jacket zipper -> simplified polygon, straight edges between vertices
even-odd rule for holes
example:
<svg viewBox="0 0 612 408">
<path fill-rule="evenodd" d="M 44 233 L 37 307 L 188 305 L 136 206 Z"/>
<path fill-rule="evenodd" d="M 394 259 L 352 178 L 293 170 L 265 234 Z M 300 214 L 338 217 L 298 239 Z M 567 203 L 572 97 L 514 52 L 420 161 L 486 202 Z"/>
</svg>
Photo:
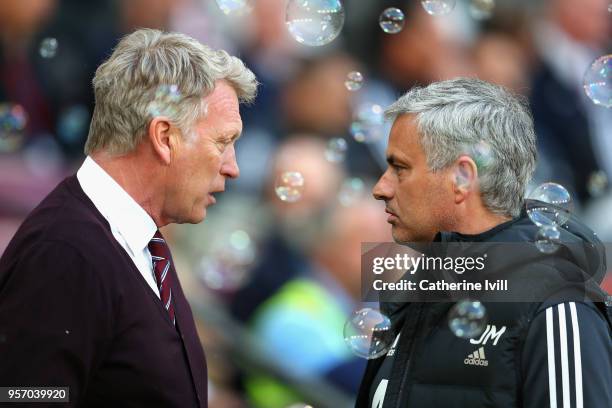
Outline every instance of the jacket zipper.
<svg viewBox="0 0 612 408">
<path fill-rule="evenodd" d="M 418 335 L 421 323 L 421 318 L 423 313 L 424 305 L 420 303 L 417 317 L 417 321 L 415 326 L 415 330 L 416 334 L 412 339 L 409 348 L 408 357 L 408 361 L 406 367 L 402 376 L 402 380 L 400 386 L 396 403 L 396 408 L 401 408 L 401 402 L 405 400 L 402 396 L 403 390 L 412 364 L 413 358 L 413 353 L 415 345 L 418 339 Z M 407 393 L 406 397 L 409 395 Z"/>
</svg>

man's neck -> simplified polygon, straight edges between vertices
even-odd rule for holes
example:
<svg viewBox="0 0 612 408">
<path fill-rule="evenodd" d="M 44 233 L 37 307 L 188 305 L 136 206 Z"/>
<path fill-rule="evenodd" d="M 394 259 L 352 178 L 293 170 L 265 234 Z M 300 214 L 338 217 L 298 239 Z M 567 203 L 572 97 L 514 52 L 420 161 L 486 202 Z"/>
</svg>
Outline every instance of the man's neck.
<svg viewBox="0 0 612 408">
<path fill-rule="evenodd" d="M 512 218 L 506 215 L 501 215 L 493 213 L 483 208 L 475 214 L 470 214 L 470 216 L 465 216 L 460 219 L 451 231 L 469 235 L 475 235 L 483 233 L 492 229 L 501 224 L 511 220 Z"/>
<path fill-rule="evenodd" d="M 155 190 L 151 184 L 155 182 L 155 177 L 140 165 L 136 157 L 122 156 L 111 156 L 103 152 L 101 153 L 94 153 L 89 156 L 135 200 L 151 217 L 158 226 L 165 225 L 159 214 L 158 207 L 155 202 L 155 194 L 151 194 Z"/>
</svg>

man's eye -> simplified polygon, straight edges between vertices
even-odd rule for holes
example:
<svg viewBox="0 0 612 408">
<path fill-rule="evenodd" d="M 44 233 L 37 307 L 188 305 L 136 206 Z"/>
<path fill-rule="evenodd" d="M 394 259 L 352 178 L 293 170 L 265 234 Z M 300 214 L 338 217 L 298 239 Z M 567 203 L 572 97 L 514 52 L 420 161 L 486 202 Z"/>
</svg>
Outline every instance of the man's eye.
<svg viewBox="0 0 612 408">
<path fill-rule="evenodd" d="M 222 139 L 217 142 L 218 147 L 223 150 L 231 143 L 231 140 L 229 139 Z"/>
</svg>

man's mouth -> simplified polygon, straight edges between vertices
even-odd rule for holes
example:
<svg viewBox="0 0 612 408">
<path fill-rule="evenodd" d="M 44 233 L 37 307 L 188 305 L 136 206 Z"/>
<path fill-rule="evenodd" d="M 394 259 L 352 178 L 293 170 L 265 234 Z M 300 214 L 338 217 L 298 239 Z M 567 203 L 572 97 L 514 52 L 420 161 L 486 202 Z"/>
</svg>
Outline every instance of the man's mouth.
<svg viewBox="0 0 612 408">
<path fill-rule="evenodd" d="M 214 205 L 216 203 L 216 199 L 214 195 L 219 193 L 223 193 L 225 189 L 223 187 L 217 190 L 210 191 L 208 194 L 210 205 Z"/>
<path fill-rule="evenodd" d="M 389 223 L 392 223 L 399 219 L 399 217 L 392 211 L 387 208 L 386 207 L 385 212 L 390 215 L 389 216 L 387 219 L 388 224 Z"/>
</svg>

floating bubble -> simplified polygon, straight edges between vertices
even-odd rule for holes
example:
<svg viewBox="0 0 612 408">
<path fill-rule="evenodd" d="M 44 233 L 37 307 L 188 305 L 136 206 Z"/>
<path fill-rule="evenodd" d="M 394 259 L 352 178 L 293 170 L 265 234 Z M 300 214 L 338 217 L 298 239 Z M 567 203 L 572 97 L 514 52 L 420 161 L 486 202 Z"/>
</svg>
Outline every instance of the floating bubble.
<svg viewBox="0 0 612 408">
<path fill-rule="evenodd" d="M 608 12 L 612 13 L 612 4 L 611 2 L 608 6 Z"/>
<path fill-rule="evenodd" d="M 153 100 L 151 102 L 148 109 L 149 113 L 152 117 L 162 116 L 171 117 L 175 117 L 177 112 L 178 104 L 181 100 L 181 94 L 177 85 L 161 85 L 156 88 Z"/>
<path fill-rule="evenodd" d="M 289 0 L 286 11 L 286 22 L 289 32 L 295 40 L 302 44 L 310 46 L 321 46 L 329 43 L 335 39 L 339 34 L 344 24 L 345 17 L 343 3 L 339 0 Z"/>
<path fill-rule="evenodd" d="M 482 20 L 490 18 L 492 16 L 495 6 L 495 0 L 471 0 L 470 7 L 470 13 L 472 17 L 478 20 Z"/>
<path fill-rule="evenodd" d="M 252 10 L 252 0 L 216 0 L 217 5 L 224 14 L 230 16 L 241 16 L 246 14 Z"/>
<path fill-rule="evenodd" d="M 350 132 L 356 141 L 366 143 L 370 143 L 378 140 L 384 135 L 384 113 L 383 109 L 380 105 L 369 103 L 364 103 L 357 108 L 353 115 L 353 121 L 351 125 Z"/>
<path fill-rule="evenodd" d="M 44 38 L 41 42 L 39 49 L 39 52 L 42 57 L 48 59 L 52 58 L 56 55 L 58 47 L 58 43 L 57 39 L 53 38 Z"/>
<path fill-rule="evenodd" d="M 299 200 L 302 196 L 305 181 L 303 176 L 300 172 L 290 171 L 282 173 L 278 178 L 275 184 L 275 190 L 276 194 L 282 201 L 291 203 Z"/>
<path fill-rule="evenodd" d="M 26 111 L 21 105 L 8 103 L 0 103 L 0 152 L 14 152 L 22 145 L 23 141 L 24 131 L 26 127 L 28 118 Z"/>
<path fill-rule="evenodd" d="M 31 174 L 41 179 L 52 178 L 56 177 L 61 174 L 64 163 L 64 157 L 60 147 L 52 135 L 46 134 L 35 138 L 23 149 L 22 153 L 23 161 Z"/>
<path fill-rule="evenodd" d="M 341 205 L 348 207 L 356 203 L 364 194 L 364 183 L 361 178 L 355 177 L 357 178 L 350 178 L 343 182 L 343 183 L 338 194 L 338 199 Z"/>
<path fill-rule="evenodd" d="M 76 105 L 70 107 L 61 113 L 58 120 L 57 130 L 58 136 L 64 143 L 72 144 L 79 143 L 84 139 L 87 133 L 90 117 L 89 111 L 84 105 Z"/>
<path fill-rule="evenodd" d="M 197 267 L 197 273 L 207 287 L 214 290 L 223 291 L 235 291 L 249 281 L 251 266 L 256 257 L 256 248 L 249 235 L 245 230 L 235 230 L 225 237 L 218 241 L 213 247 L 209 255 L 202 257 Z"/>
<path fill-rule="evenodd" d="M 606 306 L 611 307 L 612 307 L 612 295 L 606 295 L 604 302 Z"/>
<path fill-rule="evenodd" d="M 474 161 L 476 165 L 479 172 L 483 172 L 488 167 L 493 164 L 494 157 L 492 148 L 491 148 L 490 144 L 484 141 L 480 141 L 472 145 L 465 147 L 464 150 Z"/>
<path fill-rule="evenodd" d="M 6 138 L 22 132 L 25 128 L 27 124 L 27 115 L 24 108 L 18 104 L 2 103 L 0 106 L 0 138 Z"/>
<path fill-rule="evenodd" d="M 457 187 L 465 189 L 471 189 L 471 185 L 470 178 L 464 166 L 459 166 L 455 169 L 454 173 L 455 177 L 455 182 L 457 186 Z"/>
<path fill-rule="evenodd" d="M 470 339 L 477 337 L 484 331 L 487 323 L 487 317 L 485 308 L 479 300 L 466 300 L 468 299 L 457 302 L 451 309 L 448 316 L 449 327 L 452 333 L 459 338 Z"/>
<path fill-rule="evenodd" d="M 569 220 L 573 206 L 570 194 L 561 184 L 547 182 L 540 185 L 528 196 L 529 199 L 526 204 L 527 213 L 529 217 L 538 227 L 547 226 L 562 226 Z"/>
<path fill-rule="evenodd" d="M 600 57 L 593 62 L 587 70 L 584 76 L 583 85 L 586 95 L 596 104 L 608 108 L 612 107 L 612 54 Z"/>
<path fill-rule="evenodd" d="M 441 16 L 449 14 L 455 8 L 456 0 L 422 0 L 421 2 L 423 7 L 428 14 L 435 16 Z"/>
<path fill-rule="evenodd" d="M 400 32 L 403 28 L 405 23 L 405 18 L 404 14 L 401 10 L 397 8 L 392 7 L 384 10 L 381 14 L 379 18 L 379 24 L 382 29 L 385 33 L 391 34 L 395 34 Z"/>
<path fill-rule="evenodd" d="M 560 232 L 557 227 L 553 226 L 542 226 L 536 235 L 535 242 L 536 246 L 540 252 L 547 254 L 553 253 L 559 248 L 560 238 Z"/>
<path fill-rule="evenodd" d="M 344 329 L 344 338 L 346 343 L 352 352 L 358 356 L 367 359 L 372 359 L 377 358 L 385 354 L 394 340 L 391 328 L 391 322 L 389 318 L 376 309 L 364 308 L 355 312 L 351 318 L 346 323 Z"/>
<path fill-rule="evenodd" d="M 348 146 L 346 140 L 342 138 L 332 138 L 328 143 L 325 152 L 325 157 L 329 162 L 336 163 L 342 162 L 344 160 Z"/>
<path fill-rule="evenodd" d="M 360 89 L 363 85 L 363 76 L 360 72 L 354 71 L 353 71 L 348 74 L 347 73 L 347 77 L 345 81 L 345 87 L 350 91 L 356 91 Z"/>
<path fill-rule="evenodd" d="M 591 196 L 598 197 L 602 196 L 605 192 L 608 186 L 608 178 L 605 172 L 601 170 L 592 173 L 589 177 L 587 184 L 587 188 Z"/>
</svg>

